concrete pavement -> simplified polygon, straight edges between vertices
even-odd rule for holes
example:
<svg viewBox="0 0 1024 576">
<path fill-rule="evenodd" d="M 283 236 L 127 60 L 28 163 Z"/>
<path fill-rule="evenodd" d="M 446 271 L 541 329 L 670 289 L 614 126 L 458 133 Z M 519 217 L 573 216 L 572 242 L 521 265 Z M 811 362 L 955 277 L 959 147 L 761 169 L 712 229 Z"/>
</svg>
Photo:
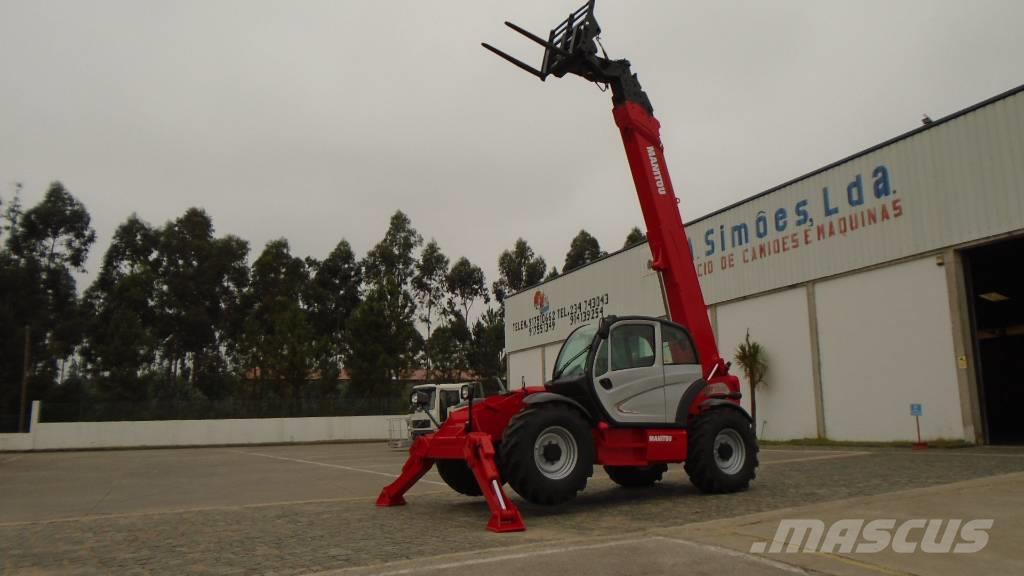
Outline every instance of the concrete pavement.
<svg viewBox="0 0 1024 576">
<path fill-rule="evenodd" d="M 747 493 L 703 496 L 692 487 L 680 467 L 671 467 L 664 482 L 648 489 L 626 490 L 614 485 L 599 468 L 577 500 L 552 509 L 518 501 L 529 530 L 500 536 L 483 530 L 488 514 L 482 499 L 455 495 L 432 470 L 409 495 L 409 506 L 383 509 L 372 505 L 378 492 L 400 469 L 406 455 L 377 444 L 343 444 L 0 455 L 0 574 L 213 574 L 428 573 L 461 567 L 491 574 L 518 573 L 670 574 L 689 573 L 768 575 L 810 570 L 838 574 L 1021 572 L 1015 541 L 1024 538 L 1018 477 L 1004 475 L 1024 473 L 1024 452 L 1017 450 L 966 449 L 929 451 L 778 448 L 763 449 L 758 478 Z M 989 514 L 996 520 L 988 547 L 981 553 L 964 557 L 883 554 L 825 557 L 803 554 L 749 555 L 751 542 L 771 537 L 779 520 L 797 514 L 822 518 L 877 517 L 973 518 Z"/>
<path fill-rule="evenodd" d="M 993 519 L 987 544 L 980 552 L 969 554 L 921 552 L 920 547 L 912 553 L 898 553 L 891 546 L 875 554 L 839 553 L 762 553 L 755 556 L 783 562 L 817 572 L 840 575 L 915 574 L 943 576 L 957 576 L 965 574 L 1024 574 L 1024 474 L 1015 473 L 937 486 L 842 500 L 696 524 L 656 532 L 660 535 L 719 546 L 746 554 L 756 542 L 771 542 L 781 519 L 810 518 L 822 520 L 826 526 L 844 518 L 895 519 L 897 527 L 910 519 Z M 910 532 L 908 540 L 921 539 L 923 528 Z"/>
<path fill-rule="evenodd" d="M 443 555 L 434 558 L 323 572 L 316 576 L 370 575 L 427 575 L 471 569 L 493 576 L 517 576 L 523 574 L 558 574 L 674 576 L 679 574 L 714 575 L 737 572 L 749 576 L 789 574 L 817 574 L 843 576 L 911 575 L 958 576 L 965 574 L 1024 574 L 1024 548 L 1019 544 L 1024 533 L 1024 472 L 949 484 L 799 507 L 599 539 L 569 540 L 492 550 Z M 750 553 L 752 545 L 759 542 L 771 542 L 781 519 L 808 518 L 820 519 L 827 525 L 844 518 L 895 519 L 897 523 L 916 518 L 994 519 L 988 545 L 975 554 L 897 553 L 890 548 L 875 554 L 804 553 Z"/>
</svg>

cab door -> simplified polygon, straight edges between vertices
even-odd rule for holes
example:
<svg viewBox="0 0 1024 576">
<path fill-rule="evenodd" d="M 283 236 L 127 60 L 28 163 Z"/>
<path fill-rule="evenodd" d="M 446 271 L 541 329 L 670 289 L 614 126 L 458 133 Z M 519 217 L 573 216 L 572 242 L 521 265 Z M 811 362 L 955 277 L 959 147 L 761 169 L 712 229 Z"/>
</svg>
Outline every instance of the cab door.
<svg viewBox="0 0 1024 576">
<path fill-rule="evenodd" d="M 661 358 L 661 327 L 658 321 L 625 320 L 612 325 L 608 338 L 601 341 L 594 360 L 593 377 L 595 393 L 606 411 L 617 423 L 656 424 L 665 422 L 666 406 L 664 371 Z"/>
<path fill-rule="evenodd" d="M 666 401 L 665 405 L 666 415 L 666 422 L 678 422 L 685 423 L 689 406 L 680 408 L 680 402 L 683 396 L 702 376 L 702 368 L 691 338 L 685 330 L 671 324 L 661 324 L 661 356 L 664 372 Z"/>
</svg>

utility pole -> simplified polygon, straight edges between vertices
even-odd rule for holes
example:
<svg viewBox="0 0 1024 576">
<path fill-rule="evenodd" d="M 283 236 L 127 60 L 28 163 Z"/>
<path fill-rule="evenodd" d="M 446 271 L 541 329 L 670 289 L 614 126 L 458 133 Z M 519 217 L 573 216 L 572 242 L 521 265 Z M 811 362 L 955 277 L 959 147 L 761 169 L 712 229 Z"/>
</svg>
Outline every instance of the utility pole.
<svg viewBox="0 0 1024 576">
<path fill-rule="evenodd" d="M 25 416 L 27 401 L 27 391 L 30 372 L 31 350 L 31 328 L 30 324 L 25 324 L 25 339 L 23 369 L 23 375 L 22 379 L 19 418 L 19 432 L 27 432 L 25 420 Z"/>
</svg>

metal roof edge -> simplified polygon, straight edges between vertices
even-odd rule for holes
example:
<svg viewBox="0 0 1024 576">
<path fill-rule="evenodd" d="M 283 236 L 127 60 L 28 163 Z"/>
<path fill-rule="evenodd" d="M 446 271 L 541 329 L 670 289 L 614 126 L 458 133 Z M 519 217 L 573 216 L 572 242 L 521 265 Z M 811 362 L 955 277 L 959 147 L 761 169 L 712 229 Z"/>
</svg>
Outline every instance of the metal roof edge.
<svg viewBox="0 0 1024 576">
<path fill-rule="evenodd" d="M 901 134 L 875 145 L 852 154 L 841 159 L 763 191 L 718 209 L 685 223 L 684 227 L 690 226 L 796 183 L 849 162 L 855 159 L 891 145 L 899 141 L 903 140 L 951 121 L 1024 91 L 1024 83 L 1015 87 L 927 124 Z"/>
</svg>

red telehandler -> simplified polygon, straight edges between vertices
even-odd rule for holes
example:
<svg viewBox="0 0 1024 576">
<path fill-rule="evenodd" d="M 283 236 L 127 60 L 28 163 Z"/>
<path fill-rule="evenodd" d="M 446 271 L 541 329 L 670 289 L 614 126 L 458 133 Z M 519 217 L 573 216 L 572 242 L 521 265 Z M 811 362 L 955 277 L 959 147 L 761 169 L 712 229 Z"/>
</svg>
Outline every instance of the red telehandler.
<svg viewBox="0 0 1024 576">
<path fill-rule="evenodd" d="M 377 506 L 403 505 L 405 492 L 435 464 L 444 482 L 462 494 L 485 497 L 492 514 L 487 529 L 497 532 L 525 530 L 519 510 L 502 489 L 505 481 L 526 501 L 549 506 L 566 502 L 584 488 L 595 464 L 603 465 L 612 480 L 625 487 L 649 486 L 660 480 L 669 463 L 683 463 L 692 483 L 704 493 L 724 493 L 746 489 L 756 473 L 758 448 L 750 416 L 740 405 L 740 383 L 718 351 L 663 154 L 659 124 L 629 62 L 598 54 L 600 28 L 594 16 L 594 0 L 590 0 L 550 32 L 546 40 L 506 21 L 506 25 L 546 48 L 541 68 L 536 69 L 485 43 L 483 47 L 542 80 L 574 74 L 611 88 L 614 120 L 619 127 L 647 229 L 653 268 L 661 273 L 672 321 L 642 316 L 605 317 L 596 323 L 581 325 L 566 339 L 558 355 L 550 382 L 482 399 L 465 398 L 465 406 L 453 412 L 436 432 L 416 438 L 400 476 L 380 493 Z M 428 401 L 414 392 L 413 405 Z"/>
</svg>

